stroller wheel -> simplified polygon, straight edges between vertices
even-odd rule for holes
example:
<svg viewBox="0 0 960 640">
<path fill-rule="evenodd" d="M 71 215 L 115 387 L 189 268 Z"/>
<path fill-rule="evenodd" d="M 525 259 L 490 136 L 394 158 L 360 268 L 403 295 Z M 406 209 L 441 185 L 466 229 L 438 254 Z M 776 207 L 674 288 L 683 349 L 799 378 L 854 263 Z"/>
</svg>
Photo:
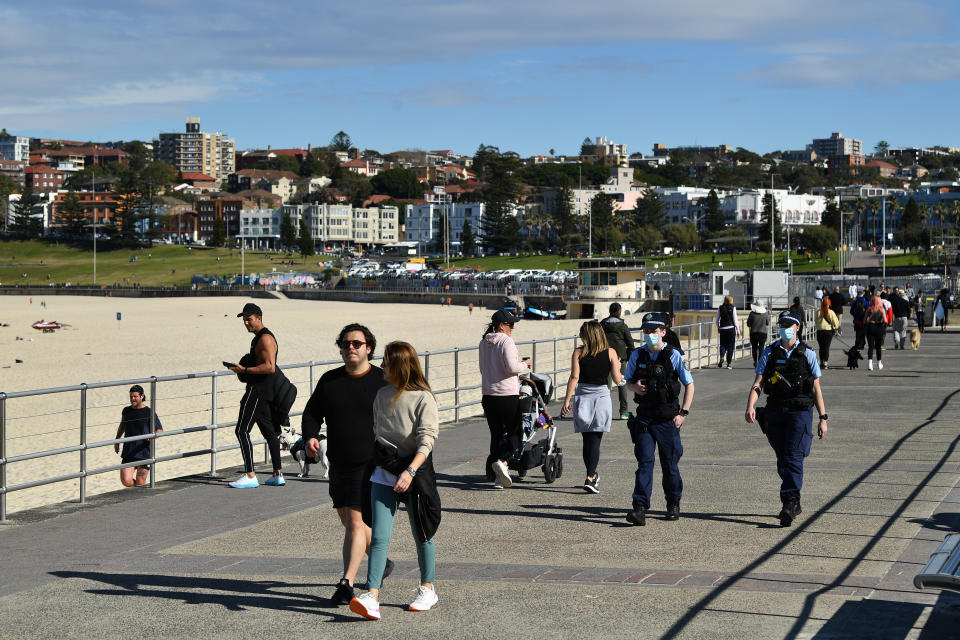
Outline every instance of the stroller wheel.
<svg viewBox="0 0 960 640">
<path fill-rule="evenodd" d="M 547 484 L 554 482 L 556 478 L 557 461 L 555 456 L 552 454 L 547 457 L 542 468 L 545 480 Z"/>
<path fill-rule="evenodd" d="M 555 460 L 555 479 L 561 478 L 563 471 L 563 454 L 558 450 Z"/>
</svg>

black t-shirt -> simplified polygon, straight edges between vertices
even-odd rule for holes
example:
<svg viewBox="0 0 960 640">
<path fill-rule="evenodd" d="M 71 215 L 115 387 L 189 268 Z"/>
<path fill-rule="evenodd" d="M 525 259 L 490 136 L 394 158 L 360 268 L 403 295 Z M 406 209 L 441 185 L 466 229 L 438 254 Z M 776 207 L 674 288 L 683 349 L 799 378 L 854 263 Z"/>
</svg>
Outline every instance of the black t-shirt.
<svg viewBox="0 0 960 640">
<path fill-rule="evenodd" d="M 123 429 L 123 437 L 129 437 L 150 434 L 150 407 L 135 409 L 130 406 L 125 406 L 122 411 L 121 425 Z M 137 460 L 145 460 L 150 458 L 150 439 L 123 443 L 122 453 L 122 462 Z M 155 431 L 161 431 L 162 427 L 158 416 L 155 416 Z"/>
<path fill-rule="evenodd" d="M 302 436 L 305 441 L 318 436 L 322 423 L 327 422 L 327 456 L 332 464 L 345 466 L 367 464 L 373 457 L 373 405 L 376 394 L 386 384 L 382 369 L 372 365 L 365 375 L 357 377 L 351 376 L 344 366 L 329 371 L 323 374 L 305 407 L 302 417 Z"/>
<path fill-rule="evenodd" d="M 585 355 L 579 359 L 579 364 L 580 370 L 579 383 L 583 384 L 598 385 L 606 385 L 611 372 L 609 352 L 605 350 L 596 355 Z"/>
</svg>

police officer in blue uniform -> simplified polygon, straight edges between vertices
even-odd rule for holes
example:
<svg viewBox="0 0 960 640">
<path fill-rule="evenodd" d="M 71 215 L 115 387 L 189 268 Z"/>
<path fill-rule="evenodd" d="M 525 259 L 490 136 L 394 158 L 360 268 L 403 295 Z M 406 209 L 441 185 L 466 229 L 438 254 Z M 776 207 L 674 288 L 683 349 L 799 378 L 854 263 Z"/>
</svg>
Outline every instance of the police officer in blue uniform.
<svg viewBox="0 0 960 640">
<path fill-rule="evenodd" d="M 679 351 L 664 342 L 666 322 L 660 313 L 649 313 L 642 318 L 643 346 L 633 351 L 625 369 L 626 387 L 634 392 L 637 405 L 636 415 L 628 421 L 635 456 L 638 462 L 632 499 L 633 507 L 626 519 L 632 524 L 644 527 L 646 513 L 650 505 L 654 464 L 654 450 L 658 449 L 663 477 L 663 487 L 667 503 L 666 520 L 678 520 L 682 486 L 678 463 L 683 451 L 679 431 L 689 413 L 694 395 L 693 379 Z M 680 400 L 681 386 L 683 390 L 682 407 Z"/>
<path fill-rule="evenodd" d="M 765 348 L 758 360 L 755 371 L 756 377 L 749 392 L 745 417 L 747 423 L 758 421 L 776 455 L 778 473 L 782 481 L 780 492 L 782 507 L 779 516 L 781 526 L 788 527 L 801 512 L 800 501 L 803 477 L 803 460 L 809 454 L 812 440 L 812 407 L 816 407 L 819 418 L 817 432 L 819 439 L 825 437 L 828 429 L 826 411 L 820 385 L 821 372 L 815 351 L 798 338 L 803 319 L 796 312 L 788 310 L 781 313 L 778 318 L 780 339 Z M 767 404 L 759 417 L 755 404 L 761 392 L 767 395 Z"/>
</svg>

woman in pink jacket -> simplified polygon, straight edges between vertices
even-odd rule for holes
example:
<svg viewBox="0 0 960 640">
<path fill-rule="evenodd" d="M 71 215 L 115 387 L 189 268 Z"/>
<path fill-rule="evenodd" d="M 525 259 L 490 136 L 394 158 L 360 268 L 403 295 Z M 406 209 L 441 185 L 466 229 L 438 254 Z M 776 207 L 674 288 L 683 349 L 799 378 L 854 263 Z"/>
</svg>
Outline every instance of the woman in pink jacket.
<svg viewBox="0 0 960 640">
<path fill-rule="evenodd" d="M 502 309 L 494 313 L 479 346 L 479 364 L 482 380 L 482 405 L 490 432 L 490 448 L 486 463 L 486 475 L 488 480 L 495 482 L 494 488 L 501 489 L 512 486 L 507 462 L 520 443 L 519 382 L 518 374 L 529 372 L 528 358 L 520 359 L 516 345 L 511 337 L 513 329 L 518 319 L 508 311 Z"/>
</svg>

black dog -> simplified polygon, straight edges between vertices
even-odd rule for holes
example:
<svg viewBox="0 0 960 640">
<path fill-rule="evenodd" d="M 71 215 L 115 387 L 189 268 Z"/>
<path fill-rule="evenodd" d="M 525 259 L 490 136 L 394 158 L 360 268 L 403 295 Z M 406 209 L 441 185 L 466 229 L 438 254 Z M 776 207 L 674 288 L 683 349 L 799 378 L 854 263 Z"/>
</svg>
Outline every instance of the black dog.
<svg viewBox="0 0 960 640">
<path fill-rule="evenodd" d="M 863 357 L 858 349 L 857 350 L 855 347 L 843 352 L 848 358 L 846 366 L 850 369 L 854 369 L 859 368 L 858 361 L 863 359 Z"/>
</svg>

